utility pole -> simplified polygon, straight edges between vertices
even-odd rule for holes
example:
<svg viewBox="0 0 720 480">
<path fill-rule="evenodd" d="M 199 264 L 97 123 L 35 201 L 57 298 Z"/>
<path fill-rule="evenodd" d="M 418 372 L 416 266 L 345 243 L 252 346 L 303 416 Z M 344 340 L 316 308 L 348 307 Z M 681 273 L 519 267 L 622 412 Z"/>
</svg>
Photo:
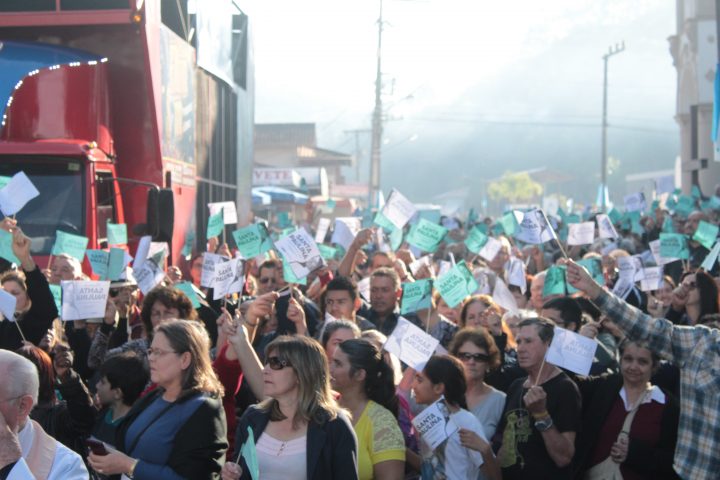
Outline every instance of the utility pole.
<svg viewBox="0 0 720 480">
<path fill-rule="evenodd" d="M 625 50 L 624 40 L 621 44 L 609 47 L 607 54 L 603 55 L 604 67 L 603 90 L 602 134 L 601 156 L 601 212 L 606 213 L 607 208 L 606 201 L 607 179 L 607 113 L 608 61 L 610 57 L 620 53 Z"/>
<path fill-rule="evenodd" d="M 359 138 L 360 134 L 370 133 L 373 131 L 369 129 L 355 129 L 353 130 L 345 130 L 344 133 L 347 134 L 351 134 L 355 136 L 355 158 L 356 182 L 360 183 L 360 159 L 362 151 L 360 147 Z"/>
<path fill-rule="evenodd" d="M 382 43 L 383 21 L 383 0 L 380 0 L 380 10 L 378 22 L 377 66 L 376 70 L 375 93 L 375 104 L 372 119 L 372 130 L 371 151 L 370 172 L 368 196 L 368 208 L 372 208 L 377 200 L 380 189 L 380 173 L 381 153 L 383 129 L 382 120 L 382 80 L 381 59 Z"/>
</svg>

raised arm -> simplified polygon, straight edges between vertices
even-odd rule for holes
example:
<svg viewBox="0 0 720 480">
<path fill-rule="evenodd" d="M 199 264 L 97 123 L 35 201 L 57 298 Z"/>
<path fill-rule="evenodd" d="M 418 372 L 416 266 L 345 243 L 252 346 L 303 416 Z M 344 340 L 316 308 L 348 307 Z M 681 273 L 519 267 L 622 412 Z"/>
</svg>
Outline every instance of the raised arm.
<svg viewBox="0 0 720 480">
<path fill-rule="evenodd" d="M 581 266 L 571 261 L 567 261 L 567 278 L 571 285 L 586 294 L 629 338 L 647 342 L 652 350 L 659 355 L 671 359 L 676 363 L 680 363 L 687 358 L 702 336 L 710 333 L 710 329 L 681 326 L 676 326 L 671 322 L 665 319 L 656 319 L 625 302 L 611 293 L 606 291 L 592 279 L 588 272 Z"/>
<path fill-rule="evenodd" d="M 373 228 L 367 228 L 359 231 L 344 256 L 338 269 L 338 275 L 350 277 L 354 271 L 356 263 L 356 257 L 362 246 L 372 241 L 373 235 Z"/>
</svg>

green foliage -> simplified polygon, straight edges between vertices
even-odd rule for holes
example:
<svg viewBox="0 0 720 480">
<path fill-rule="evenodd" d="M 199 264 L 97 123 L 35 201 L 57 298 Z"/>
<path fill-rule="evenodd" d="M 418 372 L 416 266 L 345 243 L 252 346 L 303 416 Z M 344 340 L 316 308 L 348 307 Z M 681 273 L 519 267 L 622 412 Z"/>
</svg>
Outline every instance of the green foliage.
<svg viewBox="0 0 720 480">
<path fill-rule="evenodd" d="M 509 203 L 519 203 L 531 201 L 542 195 L 543 189 L 541 185 L 533 180 L 527 172 L 514 173 L 512 172 L 506 172 L 501 178 L 493 182 L 488 185 L 488 193 L 491 199 L 498 201 L 506 201 Z"/>
</svg>

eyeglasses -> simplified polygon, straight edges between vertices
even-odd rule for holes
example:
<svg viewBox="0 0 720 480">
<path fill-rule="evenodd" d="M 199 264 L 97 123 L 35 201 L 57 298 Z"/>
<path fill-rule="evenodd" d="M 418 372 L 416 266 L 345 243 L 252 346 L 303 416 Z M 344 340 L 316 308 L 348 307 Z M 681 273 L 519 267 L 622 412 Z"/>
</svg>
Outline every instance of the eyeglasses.
<svg viewBox="0 0 720 480">
<path fill-rule="evenodd" d="M 260 278 L 259 281 L 263 285 L 268 283 L 275 282 L 275 278 L 273 277 L 263 277 L 265 278 Z"/>
<path fill-rule="evenodd" d="M 115 297 L 119 295 L 120 291 L 120 290 L 116 288 L 112 288 L 110 289 L 109 290 L 109 296 L 111 297 Z"/>
<path fill-rule="evenodd" d="M 291 365 L 285 360 L 281 360 L 278 356 L 267 357 L 265 364 L 269 366 L 273 370 L 280 370 Z"/>
<path fill-rule="evenodd" d="M 177 354 L 177 352 L 169 350 L 165 350 L 154 348 L 150 347 L 152 348 L 148 348 L 147 352 L 147 356 L 150 357 L 161 357 L 171 353 L 173 353 Z"/>
<path fill-rule="evenodd" d="M 489 355 L 480 353 L 473 354 L 468 352 L 458 352 L 457 357 L 464 361 L 470 361 L 471 359 L 477 362 L 488 362 L 490 358 Z"/>
</svg>

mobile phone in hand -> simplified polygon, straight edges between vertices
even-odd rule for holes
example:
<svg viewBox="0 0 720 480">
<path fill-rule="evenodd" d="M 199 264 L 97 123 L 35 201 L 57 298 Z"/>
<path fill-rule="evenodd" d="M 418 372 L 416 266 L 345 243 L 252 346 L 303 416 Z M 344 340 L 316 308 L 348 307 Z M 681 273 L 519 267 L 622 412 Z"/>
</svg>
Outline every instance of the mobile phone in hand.
<svg viewBox="0 0 720 480">
<path fill-rule="evenodd" d="M 86 447 L 94 454 L 100 456 L 105 456 L 109 453 L 105 447 L 104 443 L 95 439 L 89 438 L 85 440 Z"/>
</svg>

